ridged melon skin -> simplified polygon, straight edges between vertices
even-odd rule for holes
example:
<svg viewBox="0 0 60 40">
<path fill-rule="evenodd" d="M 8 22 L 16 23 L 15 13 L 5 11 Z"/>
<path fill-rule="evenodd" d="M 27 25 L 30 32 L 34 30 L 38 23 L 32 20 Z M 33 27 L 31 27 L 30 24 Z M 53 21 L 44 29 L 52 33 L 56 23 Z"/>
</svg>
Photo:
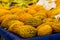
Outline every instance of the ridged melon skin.
<svg viewBox="0 0 60 40">
<path fill-rule="evenodd" d="M 55 22 L 52 24 L 52 28 L 54 32 L 60 32 L 60 22 Z"/>
<path fill-rule="evenodd" d="M 29 25 L 17 26 L 13 25 L 12 24 L 8 30 L 15 33 L 24 38 L 30 38 L 36 36 L 36 29 L 33 27 Z"/>
<path fill-rule="evenodd" d="M 60 8 L 60 0 L 56 1 L 56 7 L 59 8 Z"/>
<path fill-rule="evenodd" d="M 0 22 L 2 22 L 4 20 L 15 19 L 19 20 L 19 17 L 16 15 L 10 14 L 6 14 L 8 15 L 5 15 L 0 18 Z"/>
<path fill-rule="evenodd" d="M 47 17 L 46 13 L 41 13 L 39 12 L 33 15 L 33 16 L 38 19 L 42 19 L 41 20 L 48 18 Z"/>
<path fill-rule="evenodd" d="M 32 5 L 27 8 L 28 12 L 29 13 L 33 15 L 39 13 L 37 12 L 42 13 L 46 13 L 48 11 L 43 8 L 45 7 L 38 5 L 34 4 Z"/>
<path fill-rule="evenodd" d="M 30 18 L 34 18 L 33 17 L 31 14 L 27 13 L 23 13 L 18 15 L 19 16 L 19 20 L 24 22 L 25 21 Z"/>
<path fill-rule="evenodd" d="M 0 17 L 7 14 L 11 14 L 12 13 L 8 10 L 4 8 L 0 8 Z"/>
<path fill-rule="evenodd" d="M 59 22 L 59 19 L 51 18 L 47 18 L 43 20 L 43 23 L 47 24 L 51 26 L 52 26 L 53 23 L 58 22 Z"/>
<path fill-rule="evenodd" d="M 56 5 L 57 7 L 60 6 L 60 0 L 56 0 L 55 3 L 56 1 Z"/>
<path fill-rule="evenodd" d="M 4 27 L 7 21 L 12 20 L 19 20 L 19 17 L 15 15 L 12 15 L 8 14 L 10 15 L 5 15 L 2 17 L 0 18 L 2 19 L 0 19 L 2 23 L 0 24 Z M 7 18 L 7 16 L 8 16 L 8 17 Z"/>
<path fill-rule="evenodd" d="M 18 20 L 10 20 L 7 22 L 8 23 L 4 25 L 10 26 L 15 23 L 20 23 L 18 24 L 24 25 L 24 23 Z"/>
<path fill-rule="evenodd" d="M 19 13 L 24 12 L 22 8 L 13 6 L 10 10 L 11 13 L 15 14 Z"/>
<path fill-rule="evenodd" d="M 51 22 L 58 21 L 58 19 L 52 18 L 47 18 L 43 20 L 43 23 L 47 23 Z"/>
<path fill-rule="evenodd" d="M 15 22 L 10 25 L 9 23 L 10 27 L 9 25 L 8 31 L 15 33 L 17 33 L 16 30 L 20 30 L 16 28 L 21 28 L 19 27 L 24 25 L 25 24 L 21 22 L 16 20 Z"/>
<path fill-rule="evenodd" d="M 8 29 L 11 25 L 15 24 L 15 23 L 19 25 L 24 25 L 24 23 L 18 20 L 7 20 L 9 21 L 5 20 L 6 21 L 2 22 L 1 26 Z"/>
<path fill-rule="evenodd" d="M 42 22 L 42 21 L 43 20 L 34 18 L 30 18 L 28 19 L 24 22 L 26 25 L 30 25 L 35 27 L 39 26 Z"/>
<path fill-rule="evenodd" d="M 46 24 L 43 24 L 37 27 L 37 35 L 40 36 L 50 35 L 52 33 L 52 29 L 50 25 Z"/>
<path fill-rule="evenodd" d="M 47 12 L 48 17 L 55 18 L 56 15 L 60 14 L 60 7 L 56 7 L 55 9 L 52 9 Z"/>
</svg>

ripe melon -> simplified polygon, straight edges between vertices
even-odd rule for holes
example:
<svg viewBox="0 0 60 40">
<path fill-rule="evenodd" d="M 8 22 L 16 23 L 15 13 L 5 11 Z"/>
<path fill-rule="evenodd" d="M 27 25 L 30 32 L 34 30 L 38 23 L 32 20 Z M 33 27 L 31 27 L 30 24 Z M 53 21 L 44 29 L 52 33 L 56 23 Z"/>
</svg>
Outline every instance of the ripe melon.
<svg viewBox="0 0 60 40">
<path fill-rule="evenodd" d="M 10 14 L 6 14 L 8 15 L 5 15 L 0 18 L 0 22 L 2 22 L 4 20 L 8 20 L 15 19 L 19 20 L 19 17 L 16 15 Z"/>
<path fill-rule="evenodd" d="M 54 32 L 60 32 L 60 22 L 55 22 L 52 24 L 52 28 Z"/>
<path fill-rule="evenodd" d="M 24 22 L 26 25 L 30 25 L 35 27 L 41 24 L 43 22 L 41 21 L 43 20 L 34 18 L 30 18 L 28 19 Z"/>
<path fill-rule="evenodd" d="M 59 20 L 60 19 L 51 18 L 47 18 L 43 20 L 43 23 L 45 23 L 51 26 L 54 22 L 58 22 Z"/>
<path fill-rule="evenodd" d="M 10 28 L 8 27 L 14 24 L 24 25 L 24 23 L 18 20 L 13 20 L 15 19 L 11 20 L 4 20 L 1 25 L 1 26 L 5 28 Z"/>
<path fill-rule="evenodd" d="M 47 18 L 47 17 L 46 13 L 38 13 L 40 12 L 37 13 L 33 15 L 35 18 L 42 19 L 42 20 L 46 18 Z"/>
<path fill-rule="evenodd" d="M 48 17 L 54 18 L 56 15 L 60 14 L 60 8 L 59 7 L 55 7 L 57 8 L 51 10 L 47 12 Z"/>
<path fill-rule="evenodd" d="M 43 23 L 52 22 L 55 20 L 52 18 L 47 18 L 43 20 Z"/>
<path fill-rule="evenodd" d="M 37 35 L 39 36 L 43 36 L 50 35 L 52 33 L 52 29 L 50 25 L 46 24 L 43 24 L 37 27 Z"/>
<path fill-rule="evenodd" d="M 0 18 L 2 19 L 0 19 L 2 23 L 1 24 L 3 27 L 7 21 L 12 20 L 19 20 L 19 17 L 15 15 L 6 15 L 2 17 Z M 8 17 L 7 18 L 7 16 L 8 16 Z"/>
<path fill-rule="evenodd" d="M 22 8 L 13 6 L 12 8 L 11 6 L 10 12 L 14 14 L 16 13 L 20 13 L 24 10 Z"/>
<path fill-rule="evenodd" d="M 8 29 L 8 31 L 15 33 L 18 33 L 20 30 L 20 26 L 21 26 L 25 25 L 21 22 L 19 21 L 17 21 L 11 24 L 12 25 L 8 24 L 10 25 Z"/>
<path fill-rule="evenodd" d="M 36 36 L 36 29 L 33 27 L 29 25 L 18 26 L 12 25 L 11 25 L 9 29 L 9 31 L 11 31 L 18 34 L 20 36 L 24 38 L 30 38 Z"/>
<path fill-rule="evenodd" d="M 36 4 L 29 6 L 28 9 L 28 13 L 32 14 L 33 15 L 38 13 L 36 12 L 44 13 L 48 12 L 42 7 L 44 6 L 34 5 Z"/>
<path fill-rule="evenodd" d="M 11 14 L 12 13 L 8 10 L 4 8 L 0 8 L 0 17 L 7 14 Z"/>
<path fill-rule="evenodd" d="M 0 0 L 3 2 L 9 2 L 11 0 Z"/>
<path fill-rule="evenodd" d="M 23 13 L 19 15 L 18 15 L 20 20 L 22 21 L 26 21 L 28 19 L 33 17 L 31 14 L 27 13 Z"/>
</svg>

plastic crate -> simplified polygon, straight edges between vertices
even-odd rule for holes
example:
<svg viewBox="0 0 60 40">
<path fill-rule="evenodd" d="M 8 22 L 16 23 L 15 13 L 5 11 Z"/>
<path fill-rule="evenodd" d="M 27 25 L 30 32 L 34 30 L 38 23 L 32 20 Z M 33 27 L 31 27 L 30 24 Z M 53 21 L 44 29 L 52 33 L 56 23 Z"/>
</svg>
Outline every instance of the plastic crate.
<svg viewBox="0 0 60 40">
<path fill-rule="evenodd" d="M 46 36 L 40 37 L 36 37 L 25 39 L 21 38 L 16 35 L 15 35 L 12 33 L 11 33 L 4 29 L 0 27 L 0 37 L 1 35 L 4 39 L 5 37 L 5 40 L 60 40 L 60 33 L 58 33 Z"/>
</svg>

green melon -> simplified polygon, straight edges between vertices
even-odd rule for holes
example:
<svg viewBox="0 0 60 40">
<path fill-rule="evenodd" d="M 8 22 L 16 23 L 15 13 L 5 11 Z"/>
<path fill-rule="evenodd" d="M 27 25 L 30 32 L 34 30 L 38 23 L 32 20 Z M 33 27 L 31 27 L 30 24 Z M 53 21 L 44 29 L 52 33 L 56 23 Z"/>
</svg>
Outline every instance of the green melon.
<svg viewBox="0 0 60 40">
<path fill-rule="evenodd" d="M 24 23 L 28 25 L 30 25 L 35 27 L 41 24 L 43 22 L 41 21 L 43 20 L 34 18 L 30 18 L 28 19 L 24 22 Z"/>
</svg>

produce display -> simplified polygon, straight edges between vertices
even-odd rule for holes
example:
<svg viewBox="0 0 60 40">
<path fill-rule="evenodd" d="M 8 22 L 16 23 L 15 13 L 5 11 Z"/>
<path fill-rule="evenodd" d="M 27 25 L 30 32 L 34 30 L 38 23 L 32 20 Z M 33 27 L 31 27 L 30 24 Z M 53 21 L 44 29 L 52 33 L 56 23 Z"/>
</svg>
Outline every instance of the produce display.
<svg viewBox="0 0 60 40">
<path fill-rule="evenodd" d="M 36 5 L 36 2 L 37 4 L 38 0 L 0 0 L 0 23 L 1 27 L 9 31 L 10 32 L 11 32 L 23 38 L 31 38 L 37 36 L 44 36 L 49 35 L 55 32 L 56 34 L 56 32 L 60 32 L 60 0 L 59 1 L 57 0 L 55 1 L 56 5 L 56 8 L 51 8 L 50 10 L 46 10 L 44 6 L 40 5 Z M 49 0 L 49 2 L 50 2 L 50 1 Z"/>
</svg>

